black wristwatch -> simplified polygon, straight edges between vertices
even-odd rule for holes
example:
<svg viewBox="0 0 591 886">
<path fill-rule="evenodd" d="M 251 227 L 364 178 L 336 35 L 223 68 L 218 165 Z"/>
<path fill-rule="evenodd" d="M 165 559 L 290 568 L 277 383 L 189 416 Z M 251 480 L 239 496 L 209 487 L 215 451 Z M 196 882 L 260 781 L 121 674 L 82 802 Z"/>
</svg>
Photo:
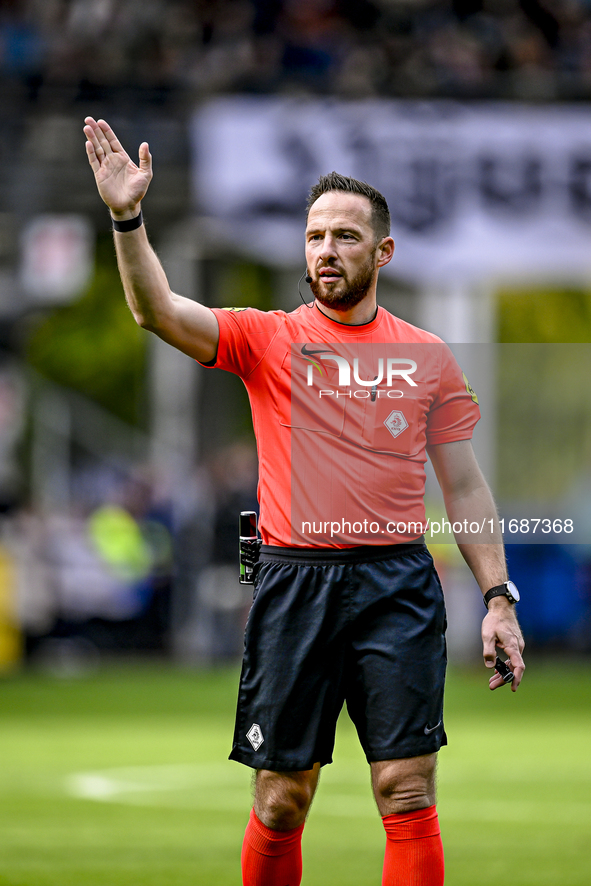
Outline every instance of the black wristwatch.
<svg viewBox="0 0 591 886">
<path fill-rule="evenodd" d="M 488 610 L 488 605 L 491 599 L 498 596 L 505 596 L 510 603 L 514 604 L 520 600 L 520 594 L 515 584 L 511 581 L 507 581 L 500 585 L 493 587 L 484 594 L 483 598 L 485 606 Z"/>
</svg>

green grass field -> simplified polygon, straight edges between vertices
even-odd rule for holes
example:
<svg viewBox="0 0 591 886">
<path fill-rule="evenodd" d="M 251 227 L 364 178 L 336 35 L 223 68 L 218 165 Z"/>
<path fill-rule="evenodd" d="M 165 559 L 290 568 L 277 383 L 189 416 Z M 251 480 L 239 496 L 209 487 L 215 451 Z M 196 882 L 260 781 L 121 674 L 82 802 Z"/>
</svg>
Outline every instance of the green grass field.
<svg viewBox="0 0 591 886">
<path fill-rule="evenodd" d="M 0 680 L 0 885 L 14 886 L 238 886 L 241 841 L 249 809 L 250 777 L 248 769 L 226 760 L 231 738 L 237 671 L 189 672 L 162 665 L 108 666 L 92 677 L 67 681 L 31 674 Z M 591 666 L 530 664 L 525 682 L 516 696 L 505 689 L 489 693 L 486 671 L 450 673 L 445 721 L 451 745 L 440 753 L 439 810 L 446 852 L 447 886 L 497 886 L 500 882 L 529 886 L 589 886 L 591 874 Z M 304 836 L 304 885 L 309 886 L 379 886 L 384 839 L 381 824 L 370 797 L 367 768 L 349 720 L 341 718 L 334 764 L 325 768 Z"/>
</svg>

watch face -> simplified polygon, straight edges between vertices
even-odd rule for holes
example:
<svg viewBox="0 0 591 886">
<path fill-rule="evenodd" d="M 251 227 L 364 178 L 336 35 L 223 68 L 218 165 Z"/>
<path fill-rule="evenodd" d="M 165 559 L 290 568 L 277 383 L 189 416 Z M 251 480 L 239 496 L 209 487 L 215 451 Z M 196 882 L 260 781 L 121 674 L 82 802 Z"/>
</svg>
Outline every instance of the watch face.
<svg viewBox="0 0 591 886">
<path fill-rule="evenodd" d="M 506 587 L 508 592 L 513 598 L 517 603 L 520 599 L 520 595 L 518 590 L 515 584 L 511 581 L 506 581 Z"/>
</svg>

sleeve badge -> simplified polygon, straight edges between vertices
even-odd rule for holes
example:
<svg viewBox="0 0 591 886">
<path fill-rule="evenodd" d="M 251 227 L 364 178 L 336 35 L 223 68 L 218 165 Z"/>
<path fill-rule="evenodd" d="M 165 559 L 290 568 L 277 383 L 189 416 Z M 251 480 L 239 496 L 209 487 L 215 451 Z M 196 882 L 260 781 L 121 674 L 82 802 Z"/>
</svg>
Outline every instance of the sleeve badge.
<svg viewBox="0 0 591 886">
<path fill-rule="evenodd" d="M 476 393 L 470 384 L 464 372 L 462 375 L 465 385 L 467 393 L 470 395 L 473 402 L 478 405 L 479 404 L 478 397 Z"/>
</svg>

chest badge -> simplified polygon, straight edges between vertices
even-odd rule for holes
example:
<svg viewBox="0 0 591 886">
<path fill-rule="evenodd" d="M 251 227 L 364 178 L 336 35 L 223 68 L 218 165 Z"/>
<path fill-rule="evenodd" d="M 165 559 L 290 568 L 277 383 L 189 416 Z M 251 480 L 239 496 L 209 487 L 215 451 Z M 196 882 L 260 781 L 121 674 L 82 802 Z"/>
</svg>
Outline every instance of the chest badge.
<svg viewBox="0 0 591 886">
<path fill-rule="evenodd" d="M 394 438 L 397 438 L 403 431 L 409 427 L 408 423 L 403 413 L 399 410 L 393 410 L 383 423 Z"/>
</svg>

